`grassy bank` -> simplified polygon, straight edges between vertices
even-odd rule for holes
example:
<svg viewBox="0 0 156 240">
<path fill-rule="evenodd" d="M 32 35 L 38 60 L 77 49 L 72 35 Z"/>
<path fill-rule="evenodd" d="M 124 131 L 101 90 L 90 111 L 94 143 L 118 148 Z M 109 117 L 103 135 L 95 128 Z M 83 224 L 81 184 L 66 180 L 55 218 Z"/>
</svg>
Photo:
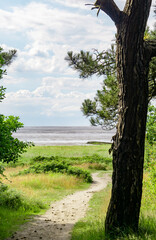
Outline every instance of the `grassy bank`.
<svg viewBox="0 0 156 240">
<path fill-rule="evenodd" d="M 38 147 L 38 146 L 28 149 L 28 151 L 22 155 L 18 162 L 10 164 L 5 166 L 6 171 L 4 172 L 8 179 L 8 180 L 3 179 L 3 183 L 8 185 L 2 185 L 0 191 L 0 240 L 5 239 L 18 228 L 19 224 L 29 220 L 34 215 L 43 213 L 49 206 L 52 201 L 56 201 L 77 190 L 87 188 L 89 187 L 89 183 L 86 182 L 82 176 L 86 170 L 95 171 L 97 168 L 102 169 L 111 169 L 111 157 L 108 153 L 109 145 L 106 145 L 100 146 L 69 146 L 61 147 L 63 146 Z M 69 171 L 69 175 L 62 167 L 70 165 Z M 52 168 L 55 164 L 55 168 L 51 169 Z M 31 172 L 32 169 L 36 171 Z M 83 168 L 87 169 L 84 171 Z"/>
</svg>

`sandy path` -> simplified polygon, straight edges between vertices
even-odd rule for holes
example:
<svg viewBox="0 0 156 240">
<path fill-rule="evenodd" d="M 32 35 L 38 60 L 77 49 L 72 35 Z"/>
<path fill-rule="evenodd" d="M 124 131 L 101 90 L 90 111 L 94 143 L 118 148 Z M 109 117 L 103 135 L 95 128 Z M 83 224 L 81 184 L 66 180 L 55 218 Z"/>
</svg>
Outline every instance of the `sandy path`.
<svg viewBox="0 0 156 240">
<path fill-rule="evenodd" d="M 70 233 L 75 223 L 80 219 L 84 217 L 88 206 L 88 203 L 94 192 L 98 192 L 107 186 L 108 181 L 110 181 L 110 177 L 108 175 L 104 175 L 104 177 L 98 177 L 96 172 L 93 176 L 93 183 L 89 189 L 83 191 L 79 191 L 73 194 L 69 195 L 65 198 L 52 204 L 49 209 L 44 215 L 36 216 L 34 220 L 21 226 L 21 231 L 17 232 L 10 238 L 8 240 L 14 239 L 19 240 L 24 239 L 33 240 L 37 240 L 41 239 L 46 240 L 70 240 Z"/>
</svg>

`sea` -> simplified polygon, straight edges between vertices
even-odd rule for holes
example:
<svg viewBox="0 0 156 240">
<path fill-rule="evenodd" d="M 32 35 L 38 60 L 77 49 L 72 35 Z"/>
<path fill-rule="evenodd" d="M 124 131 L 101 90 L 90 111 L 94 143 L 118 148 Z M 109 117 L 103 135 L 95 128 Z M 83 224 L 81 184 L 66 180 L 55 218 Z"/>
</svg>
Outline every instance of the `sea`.
<svg viewBox="0 0 156 240">
<path fill-rule="evenodd" d="M 32 127 L 24 126 L 26 127 L 19 129 L 15 134 L 14 132 L 13 137 L 23 141 L 33 142 L 35 145 L 42 146 L 52 146 L 63 145 L 61 146 L 68 145 L 84 145 L 88 144 L 88 142 L 96 141 L 100 142 L 111 143 L 112 141 L 112 137 L 115 133 L 115 130 L 104 130 L 100 127 L 78 126 L 79 127 L 73 126 L 62 126 L 58 127 L 52 126 L 38 126 Z"/>
</svg>

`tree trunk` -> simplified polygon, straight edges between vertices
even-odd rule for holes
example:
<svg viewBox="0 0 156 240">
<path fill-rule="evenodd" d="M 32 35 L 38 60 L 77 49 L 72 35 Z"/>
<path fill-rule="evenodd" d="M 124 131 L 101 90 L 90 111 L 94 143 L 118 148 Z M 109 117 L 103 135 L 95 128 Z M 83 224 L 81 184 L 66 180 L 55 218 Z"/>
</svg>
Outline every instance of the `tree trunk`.
<svg viewBox="0 0 156 240">
<path fill-rule="evenodd" d="M 126 227 L 132 228 L 134 230 L 138 229 L 139 216 L 140 210 L 142 191 L 143 170 L 144 154 L 144 147 L 146 123 L 148 100 L 148 83 L 147 78 L 150 58 L 148 58 L 144 46 L 143 38 L 150 7 L 151 1 L 147 0 L 141 1 L 128 1 L 123 12 L 121 21 L 116 24 L 117 28 L 117 72 L 120 92 L 119 93 L 119 121 L 117 127 L 117 132 L 114 138 L 113 149 L 113 165 L 112 188 L 112 193 L 110 203 L 108 209 L 105 223 L 106 233 L 110 232 L 116 228 L 120 229 Z"/>
</svg>

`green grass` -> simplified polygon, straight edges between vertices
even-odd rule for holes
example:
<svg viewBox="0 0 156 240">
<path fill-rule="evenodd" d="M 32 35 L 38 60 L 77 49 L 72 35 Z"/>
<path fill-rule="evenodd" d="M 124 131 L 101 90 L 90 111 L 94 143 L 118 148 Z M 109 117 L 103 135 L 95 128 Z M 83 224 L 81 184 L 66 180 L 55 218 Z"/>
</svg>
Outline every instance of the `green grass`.
<svg viewBox="0 0 156 240">
<path fill-rule="evenodd" d="M 110 194 L 111 186 L 107 186 L 107 188 L 98 193 L 95 193 L 89 204 L 89 208 L 86 217 L 75 224 L 72 234 L 72 240 L 155 240 L 156 238 L 156 198 L 155 191 L 153 191 L 153 187 L 151 182 L 149 186 L 150 179 L 149 178 L 149 173 L 145 173 L 144 180 L 143 194 L 142 201 L 141 212 L 139 226 L 139 230 L 136 234 L 129 229 L 122 232 L 117 236 L 105 236 L 105 219 L 106 213 L 110 198 Z"/>
<path fill-rule="evenodd" d="M 13 232 L 17 230 L 18 226 L 31 219 L 30 216 L 31 214 L 32 216 L 32 211 L 26 211 L 21 209 L 19 210 L 11 210 L 7 208 L 3 207 L 0 207 L 0 239 L 2 240 L 8 238 Z"/>
<path fill-rule="evenodd" d="M 18 164 L 29 164 L 30 162 L 34 157 L 41 156 L 47 157 L 56 156 L 68 158 L 76 157 L 77 158 L 81 158 L 87 156 L 91 156 L 95 154 L 106 158 L 111 159 L 111 157 L 108 152 L 108 149 L 109 151 L 111 145 L 110 144 L 107 144 L 103 145 L 99 145 L 93 146 L 95 145 L 85 146 L 37 146 L 29 148 L 28 151 L 21 156 L 18 162 Z"/>
<path fill-rule="evenodd" d="M 110 147 L 109 143 L 104 145 L 82 146 L 66 146 L 32 147 L 25 153 L 24 153 L 16 164 L 10 164 L 10 168 L 7 167 L 7 169 L 5 173 L 11 182 L 5 181 L 10 187 L 7 199 L 10 198 L 10 208 L 6 207 L 5 197 L 0 199 L 0 240 L 6 239 L 11 232 L 15 231 L 20 223 L 27 221 L 31 215 L 43 213 L 48 208 L 51 201 L 58 200 L 71 193 L 79 189 L 83 189 L 89 187 L 89 185 L 79 178 L 61 173 L 55 173 L 51 172 L 35 174 L 36 173 L 31 173 L 24 175 L 18 175 L 19 172 L 39 164 L 44 165 L 46 162 L 42 158 L 36 159 L 37 156 L 52 157 L 53 160 L 64 161 L 73 166 L 88 169 L 91 171 L 100 170 L 100 175 L 102 175 L 103 170 L 111 170 L 112 168 L 111 163 L 112 159 L 108 152 Z M 153 161 L 148 168 L 144 178 L 144 187 L 140 221 L 139 232 L 136 234 L 132 232 L 121 232 L 120 236 L 111 237 L 105 236 L 104 226 L 105 216 L 110 198 L 110 186 L 98 193 L 95 193 L 90 202 L 90 206 L 85 219 L 83 219 L 75 225 L 72 235 L 72 240 L 138 240 L 155 240 L 156 232 L 156 206 L 155 195 L 156 191 L 155 182 L 155 166 Z M 16 197 L 17 197 L 19 205 L 15 208 L 11 204 Z M 12 189 L 16 189 L 15 193 Z"/>
<path fill-rule="evenodd" d="M 51 158 L 51 160 L 56 161 L 54 160 L 61 162 L 67 162 L 67 164 L 85 169 L 89 169 L 90 171 L 101 170 L 112 170 L 112 156 L 107 152 L 110 148 L 110 144 L 106 144 L 102 145 L 98 145 L 94 146 L 95 145 L 85 146 L 37 146 L 27 149 L 29 150 L 20 157 L 18 162 L 14 163 L 11 163 L 8 165 L 14 167 L 19 166 L 31 166 L 41 162 L 43 163 L 43 156 L 45 159 L 45 161 L 49 161 L 46 158 Z"/>
<path fill-rule="evenodd" d="M 17 167 L 18 169 L 14 168 L 10 168 L 6 170 L 6 174 L 11 182 L 8 184 L 9 188 L 4 187 L 0 191 L 0 238 L 1 240 L 5 239 L 18 228 L 19 224 L 21 224 L 26 221 L 29 216 L 44 213 L 46 209 L 48 209 L 51 202 L 62 199 L 67 195 L 79 190 L 87 189 L 90 185 L 77 178 L 73 176 L 70 176 L 58 173 L 40 174 L 32 174 L 16 176 L 12 174 L 15 170 L 18 171 L 19 167 Z"/>
<path fill-rule="evenodd" d="M 89 209 L 88 209 L 86 217 L 75 224 L 72 234 L 72 240 L 100 240 L 105 239 L 104 226 L 104 220 L 109 201 L 110 197 L 110 186 L 107 187 L 107 188 L 97 193 L 95 193 L 89 203 Z"/>
<path fill-rule="evenodd" d="M 72 161 L 68 159 L 63 159 L 59 157 L 53 157 L 55 156 L 47 157 L 43 157 L 39 156 L 37 157 L 32 159 L 32 162 L 30 167 L 19 172 L 17 175 L 23 175 L 33 173 L 41 173 L 56 172 L 77 176 L 77 177 L 82 178 L 87 182 L 92 182 L 92 177 L 90 172 L 86 170 L 79 167 L 75 166 L 72 165 Z"/>
<path fill-rule="evenodd" d="M 59 162 L 65 161 L 73 167 L 68 170 L 78 173 L 82 171 L 75 169 L 75 165 L 81 168 L 91 169 L 90 171 L 97 169 L 105 168 L 105 165 L 110 167 L 107 168 L 111 169 L 111 157 L 108 152 L 110 144 L 103 145 L 73 146 L 37 146 L 29 148 L 27 152 L 22 155 L 17 163 L 11 163 L 5 166 L 6 168 L 5 174 L 10 181 L 10 182 L 3 178 L 5 184 L 9 185 L 9 189 L 3 192 L 1 188 L 0 209 L 0 239 L 6 239 L 10 233 L 16 230 L 19 224 L 27 220 L 30 215 L 39 214 L 43 213 L 49 206 L 52 201 L 56 201 L 77 190 L 88 188 L 89 184 L 77 177 L 61 173 L 56 173 L 47 171 L 46 173 L 41 172 L 37 174 L 31 173 L 24 175 L 18 175 L 19 172 L 34 166 L 38 167 L 39 163 L 41 168 L 45 164 L 47 169 L 47 163 L 42 158 L 36 159 L 37 156 L 51 157 Z"/>
</svg>

